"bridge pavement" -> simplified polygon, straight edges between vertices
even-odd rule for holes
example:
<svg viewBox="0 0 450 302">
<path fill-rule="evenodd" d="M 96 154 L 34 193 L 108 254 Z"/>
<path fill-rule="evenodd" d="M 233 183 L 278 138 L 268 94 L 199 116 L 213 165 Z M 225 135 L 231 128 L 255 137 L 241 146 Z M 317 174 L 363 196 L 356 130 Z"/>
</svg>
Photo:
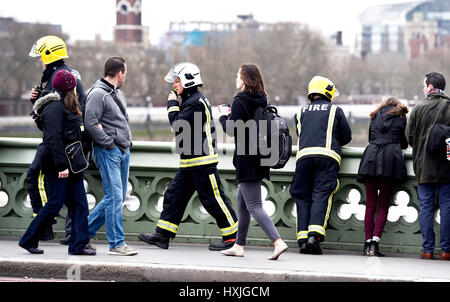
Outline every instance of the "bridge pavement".
<svg viewBox="0 0 450 302">
<path fill-rule="evenodd" d="M 67 246 L 62 246 L 55 240 L 48 242 L 41 242 L 40 247 L 46 252 L 42 255 L 32 255 L 17 245 L 17 238 L 0 237 L 0 278 L 45 278 L 57 280 L 138 281 L 189 282 L 253 282 L 316 281 L 389 281 L 450 282 L 450 261 L 419 259 L 417 254 L 388 254 L 385 258 L 361 256 L 359 252 L 351 251 L 324 250 L 324 255 L 303 255 L 298 253 L 298 248 L 291 248 L 276 261 L 266 260 L 272 253 L 272 247 L 247 247 L 243 258 L 225 256 L 218 252 L 209 251 L 206 244 L 171 243 L 169 249 L 165 250 L 139 242 L 127 242 L 130 246 L 135 247 L 140 253 L 135 256 L 116 256 L 108 255 L 108 246 L 105 241 L 96 240 L 97 256 L 71 256 L 67 254 Z"/>
</svg>

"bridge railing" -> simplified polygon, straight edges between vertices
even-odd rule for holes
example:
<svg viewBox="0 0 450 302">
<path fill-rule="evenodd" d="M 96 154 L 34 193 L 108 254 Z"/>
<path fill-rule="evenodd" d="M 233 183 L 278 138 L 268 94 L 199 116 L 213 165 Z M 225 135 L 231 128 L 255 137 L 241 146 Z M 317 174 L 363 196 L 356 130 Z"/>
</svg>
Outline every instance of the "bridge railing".
<svg viewBox="0 0 450 302">
<path fill-rule="evenodd" d="M 131 159 L 128 195 L 124 205 L 124 229 L 127 240 L 136 240 L 139 232 L 153 232 L 161 211 L 164 192 L 168 184 L 173 178 L 178 168 L 179 156 L 172 151 L 173 144 L 162 142 L 143 142 L 135 141 L 131 150 Z M 0 138 L 0 236 L 21 236 L 33 218 L 32 211 L 25 185 L 27 169 L 33 158 L 40 139 Z M 363 148 L 344 148 L 340 173 L 340 189 L 334 197 L 327 228 L 327 235 L 322 247 L 327 248 L 353 250 L 360 250 L 364 241 L 365 186 L 355 180 Z M 417 252 L 421 250 L 421 236 L 418 218 L 419 204 L 417 193 L 417 185 L 412 167 L 411 150 L 404 151 L 407 164 L 408 179 L 403 183 L 395 186 L 387 221 L 381 241 L 383 251 L 404 252 Z M 296 217 L 295 202 L 288 192 L 295 168 L 295 149 L 291 159 L 284 169 L 272 170 L 270 181 L 263 180 L 262 195 L 265 209 L 272 218 L 280 234 L 292 247 L 296 247 Z M 214 220 L 203 208 L 197 195 L 193 195 L 185 212 L 175 241 L 186 242 L 207 243 L 220 240 L 219 230 Z M 218 168 L 225 193 L 235 209 L 237 187 L 235 181 L 235 172 L 232 164 L 233 146 L 228 144 L 219 145 L 219 163 Z M 103 193 L 99 171 L 94 167 L 90 167 L 85 178 L 85 183 L 90 211 L 102 199 Z M 248 239 L 248 245 L 270 245 L 269 241 L 261 229 L 252 218 Z M 67 214 L 67 210 L 64 206 L 54 227 L 57 236 L 64 236 L 64 218 Z M 435 232 L 439 237 L 439 217 L 437 209 L 435 217 Z M 97 236 L 101 239 L 106 239 L 103 227 Z"/>
</svg>

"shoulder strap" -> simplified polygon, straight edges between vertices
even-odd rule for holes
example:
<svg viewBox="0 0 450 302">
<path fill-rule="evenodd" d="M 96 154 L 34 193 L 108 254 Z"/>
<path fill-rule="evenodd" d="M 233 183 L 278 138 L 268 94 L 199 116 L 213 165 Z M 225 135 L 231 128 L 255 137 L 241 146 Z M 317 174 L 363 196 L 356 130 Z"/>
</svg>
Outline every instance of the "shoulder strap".
<svg viewBox="0 0 450 302">
<path fill-rule="evenodd" d="M 124 109 L 123 105 L 117 97 L 117 95 L 114 90 L 107 90 L 106 88 L 97 86 L 95 86 L 91 88 L 86 95 L 86 101 L 88 96 L 94 89 L 98 88 L 106 92 L 105 94 L 110 94 L 113 99 L 119 108 L 126 120 L 128 121 L 125 108 Z"/>
<path fill-rule="evenodd" d="M 111 92 L 111 95 L 114 101 L 115 101 L 119 108 L 126 120 L 128 120 L 126 113 L 126 111 L 124 107 L 123 106 L 122 102 L 118 99 L 117 95 L 114 90 L 112 94 Z"/>
<path fill-rule="evenodd" d="M 450 103 L 450 100 L 447 100 L 446 103 L 441 112 L 441 115 L 439 119 L 436 123 L 441 123 L 445 116 Z"/>
</svg>

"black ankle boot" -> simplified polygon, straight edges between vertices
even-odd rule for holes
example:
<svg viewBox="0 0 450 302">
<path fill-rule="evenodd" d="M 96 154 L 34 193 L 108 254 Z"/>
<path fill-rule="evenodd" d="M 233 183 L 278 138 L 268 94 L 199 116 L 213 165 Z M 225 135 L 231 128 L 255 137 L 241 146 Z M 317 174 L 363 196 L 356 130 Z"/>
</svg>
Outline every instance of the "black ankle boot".
<svg viewBox="0 0 450 302">
<path fill-rule="evenodd" d="M 367 241 L 364 243 L 363 256 L 369 256 L 369 255 L 370 248 L 372 241 L 367 242 Z"/>
<path fill-rule="evenodd" d="M 372 241 L 370 246 L 369 255 L 370 256 L 384 257 L 385 255 L 380 252 L 379 249 L 379 242 L 375 241 Z"/>
<path fill-rule="evenodd" d="M 149 244 L 154 245 L 160 248 L 164 249 L 168 249 L 169 245 L 170 237 L 167 237 L 157 232 L 153 234 L 144 234 L 142 233 L 138 235 L 138 238 L 143 241 Z"/>
<path fill-rule="evenodd" d="M 309 238 L 308 236 L 307 247 L 310 251 L 311 254 L 319 255 L 323 254 L 322 250 L 320 246 L 320 241 L 318 237 L 314 236 L 310 236 Z"/>
<path fill-rule="evenodd" d="M 209 246 L 209 250 L 214 251 L 220 251 L 225 250 L 231 248 L 234 244 L 236 240 L 233 238 L 234 239 L 229 239 L 224 241 L 222 240 L 221 242 L 217 243 L 211 243 Z"/>
<path fill-rule="evenodd" d="M 69 234 L 66 234 L 66 237 L 60 239 L 59 243 L 62 245 L 68 245 L 71 238 L 70 232 Z"/>
<path fill-rule="evenodd" d="M 301 242 L 303 243 L 299 243 L 299 253 L 304 254 L 311 254 L 311 252 L 308 247 L 307 244 L 307 242 Z"/>
</svg>

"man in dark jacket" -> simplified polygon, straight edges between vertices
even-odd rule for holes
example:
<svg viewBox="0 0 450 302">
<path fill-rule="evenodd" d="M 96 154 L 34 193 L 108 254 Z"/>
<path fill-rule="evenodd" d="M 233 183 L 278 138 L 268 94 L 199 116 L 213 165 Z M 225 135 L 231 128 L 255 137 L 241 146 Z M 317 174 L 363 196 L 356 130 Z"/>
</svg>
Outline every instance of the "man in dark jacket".
<svg viewBox="0 0 450 302">
<path fill-rule="evenodd" d="M 57 36 L 44 36 L 37 41 L 33 46 L 29 54 L 32 57 L 39 57 L 44 71 L 39 85 L 31 90 L 30 97 L 30 101 L 34 104 L 36 100 L 40 97 L 43 90 L 48 91 L 52 90 L 52 81 L 57 72 L 61 70 L 66 70 L 72 73 L 76 77 L 77 81 L 76 90 L 81 111 L 84 115 L 85 101 L 85 96 L 83 86 L 81 82 L 81 78 L 79 73 L 65 64 L 64 59 L 68 57 L 67 48 L 65 42 Z M 38 147 L 34 158 L 28 170 L 26 181 L 27 189 L 35 216 L 47 201 L 47 189 L 45 179 L 45 175 L 40 167 L 42 154 L 44 149 L 43 142 Z M 65 225 L 66 237 L 60 240 L 61 244 L 67 245 L 70 238 L 70 231 L 71 227 L 69 215 L 67 215 Z M 52 228 L 50 224 L 43 234 L 41 240 L 52 240 L 54 236 Z M 40 129 L 40 120 L 37 114 L 32 115 Z"/>
<path fill-rule="evenodd" d="M 423 84 L 423 91 L 427 100 L 421 102 L 414 107 L 410 116 L 406 132 L 409 143 L 413 148 L 413 166 L 418 182 L 418 194 L 420 201 L 419 221 L 423 238 L 421 258 L 426 259 L 433 259 L 433 254 L 435 246 L 435 241 L 434 226 L 433 222 L 435 210 L 435 198 L 437 193 L 440 210 L 440 235 L 441 259 L 446 260 L 450 260 L 450 163 L 445 157 L 439 158 L 430 154 L 427 149 L 427 145 L 430 131 L 433 125 L 442 117 L 442 124 L 450 126 L 450 110 L 447 109 L 446 113 L 442 116 L 444 107 L 450 99 L 444 92 L 446 82 L 444 76 L 439 73 L 433 72 L 426 75 Z"/>
<path fill-rule="evenodd" d="M 341 147 L 351 141 L 351 130 L 342 109 L 330 103 L 339 93 L 333 83 L 327 78 L 316 76 L 310 82 L 308 88 L 308 97 L 310 104 L 300 109 L 294 118 L 296 125 L 298 138 L 297 165 L 289 193 L 294 197 L 297 207 L 297 241 L 300 248 L 300 253 L 309 254 L 323 254 L 319 243 L 325 239 L 325 231 L 331 208 L 332 198 L 339 188 L 338 172 L 341 161 Z"/>
<path fill-rule="evenodd" d="M 169 239 L 175 237 L 188 202 L 196 190 L 203 206 L 216 221 L 222 236 L 222 242 L 210 244 L 209 249 L 217 251 L 229 248 L 234 244 L 238 226 L 237 217 L 223 191 L 217 168 L 218 158 L 215 136 L 215 130 L 211 107 L 208 101 L 198 90 L 198 86 L 203 85 L 198 67 L 191 63 L 181 63 L 174 66 L 165 77 L 166 82 L 172 83 L 176 91 L 170 93 L 168 101 L 168 115 L 170 123 L 176 134 L 176 145 L 177 151 L 180 155 L 180 168 L 164 194 L 163 210 L 158 221 L 155 234 L 139 234 L 138 238 L 145 242 L 165 249 L 169 248 Z M 180 105 L 177 99 L 180 94 L 182 101 Z"/>
</svg>

